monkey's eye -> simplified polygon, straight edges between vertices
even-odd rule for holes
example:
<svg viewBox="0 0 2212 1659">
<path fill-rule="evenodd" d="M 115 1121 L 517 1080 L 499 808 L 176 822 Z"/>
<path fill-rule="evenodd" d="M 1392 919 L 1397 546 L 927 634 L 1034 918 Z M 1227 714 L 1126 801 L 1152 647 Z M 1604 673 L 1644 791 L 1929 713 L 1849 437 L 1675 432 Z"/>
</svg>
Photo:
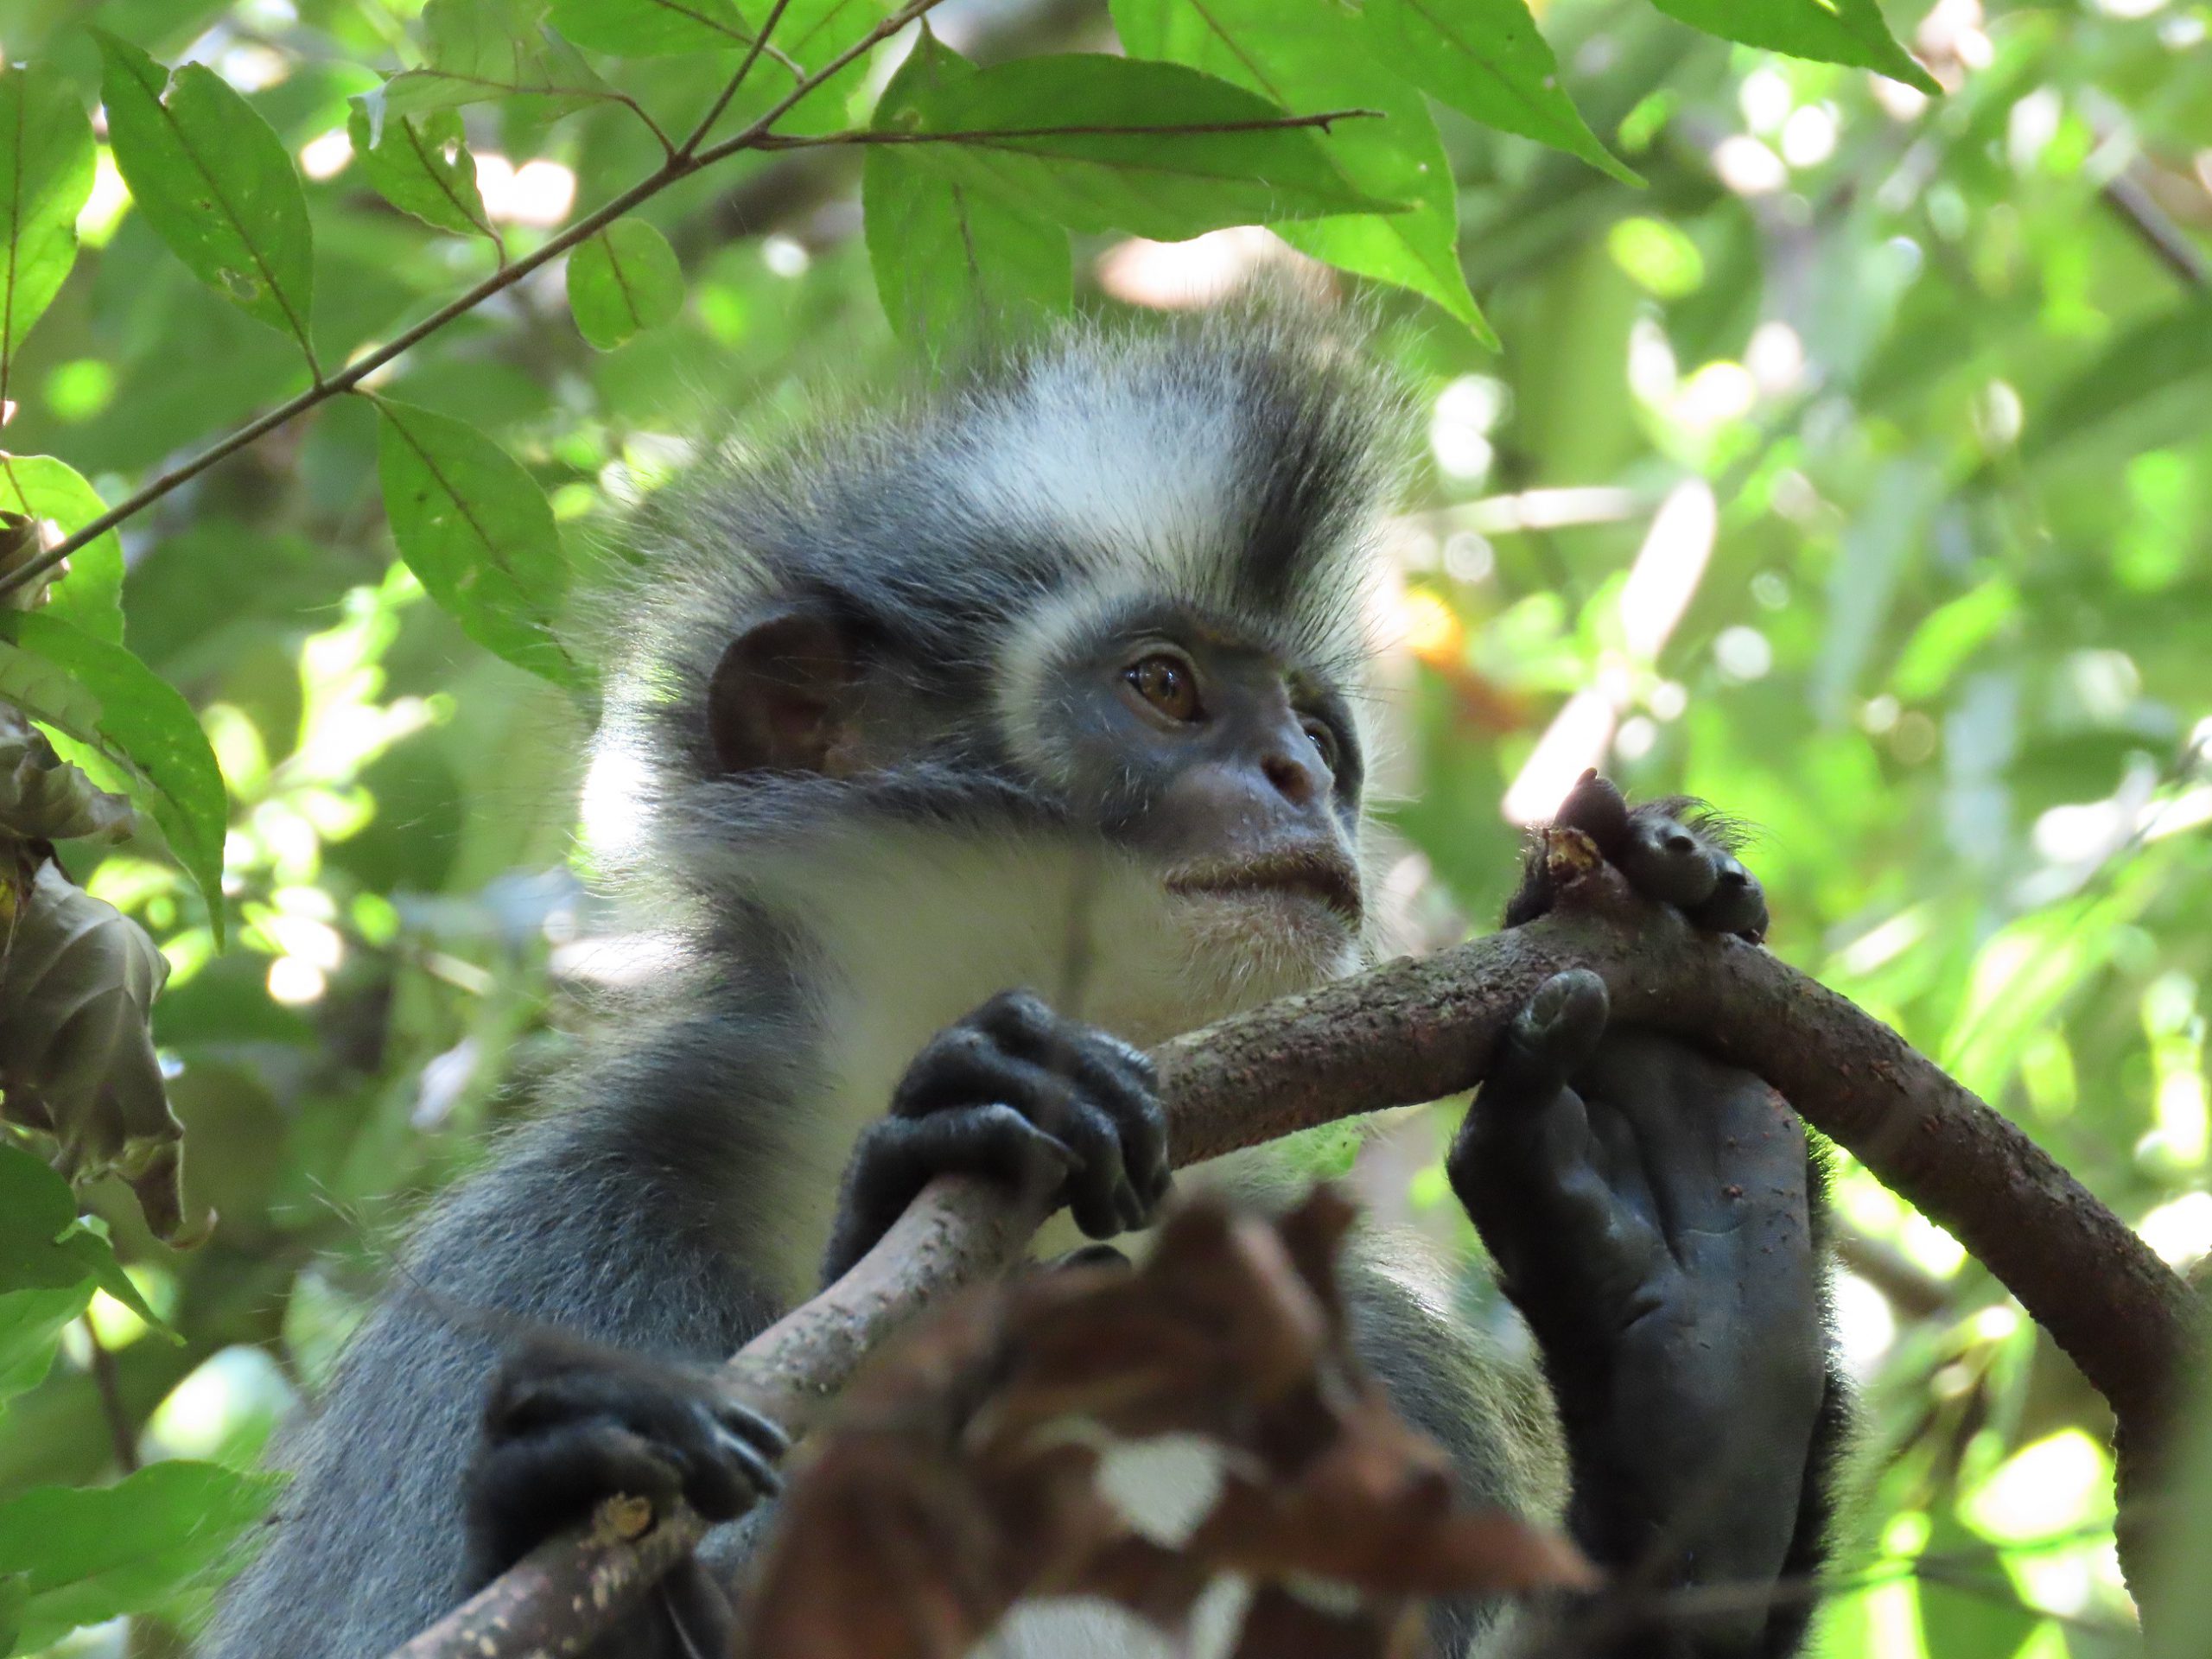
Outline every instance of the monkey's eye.
<svg viewBox="0 0 2212 1659">
<path fill-rule="evenodd" d="M 1175 655 L 1158 652 L 1135 663 L 1122 671 L 1124 682 L 1149 705 L 1171 720 L 1187 724 L 1201 718 L 1204 712 L 1198 696 L 1195 673 L 1188 661 Z"/>
<path fill-rule="evenodd" d="M 1316 717 L 1308 716 L 1302 722 L 1303 728 L 1324 764 L 1333 774 L 1338 769 L 1340 759 L 1340 746 L 1335 732 L 1328 723 Z"/>
</svg>

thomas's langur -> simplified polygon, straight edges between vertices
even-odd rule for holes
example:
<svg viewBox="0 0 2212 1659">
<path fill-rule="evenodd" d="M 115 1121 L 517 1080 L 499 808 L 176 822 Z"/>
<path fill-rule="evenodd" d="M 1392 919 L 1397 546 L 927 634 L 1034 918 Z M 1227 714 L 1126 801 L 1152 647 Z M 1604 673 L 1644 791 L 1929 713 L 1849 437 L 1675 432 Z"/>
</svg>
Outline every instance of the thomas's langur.
<svg viewBox="0 0 2212 1659">
<path fill-rule="evenodd" d="M 772 1482 L 773 1432 L 715 1402 L 703 1372 L 857 1256 L 936 1173 L 1049 1173 L 1076 1224 L 1101 1239 L 1145 1226 L 1169 1185 L 1161 1110 L 1141 1046 L 1360 966 L 1371 915 L 1362 855 L 1366 593 L 1402 407 L 1359 354 L 1312 318 L 1254 307 L 1134 336 L 1080 329 L 962 378 L 925 403 L 823 431 L 767 459 L 728 454 L 664 492 L 636 536 L 635 579 L 605 603 L 605 707 L 583 804 L 595 859 L 660 954 L 645 985 L 557 1087 L 558 1102 L 432 1211 L 288 1459 L 296 1471 L 264 1552 L 228 1596 L 209 1643 L 224 1659 L 375 1659 L 607 1492 L 682 1493 L 714 1519 L 752 1509 Z M 1805 1600 L 1765 1591 L 1819 1565 L 1840 1402 L 1826 1340 L 1817 1187 L 1796 1119 L 1761 1082 L 1668 1038 L 1607 1028 L 1602 986 L 1577 974 L 1548 984 L 1520 1020 L 1461 1136 L 1450 1173 L 1535 1339 L 1552 1401 L 1383 1269 L 1351 1274 L 1359 1346 L 1406 1414 L 1452 1450 L 1472 1497 L 1566 1524 L 1596 1558 L 1662 1586 L 1734 1584 L 1733 1611 L 1629 1637 L 1620 1651 L 1712 1656 L 1794 1652 Z M 1618 860 L 1641 887 L 1720 931 L 1763 932 L 1760 891 L 1702 821 L 1662 806 L 1610 826 Z M 721 1575 L 746 1541 L 742 1528 L 678 1573 L 604 1650 L 665 1656 L 721 1652 Z M 1024 1611 L 999 1651 L 1039 1659 L 1163 1651 L 1127 1619 L 1072 1605 Z M 1514 1623 L 1477 1605 L 1439 1611 L 1440 1651 L 1506 1651 Z M 582 1343 L 507 1340 L 528 1328 L 573 1332 Z M 1538 871 L 1511 919 L 1545 907 Z"/>
</svg>

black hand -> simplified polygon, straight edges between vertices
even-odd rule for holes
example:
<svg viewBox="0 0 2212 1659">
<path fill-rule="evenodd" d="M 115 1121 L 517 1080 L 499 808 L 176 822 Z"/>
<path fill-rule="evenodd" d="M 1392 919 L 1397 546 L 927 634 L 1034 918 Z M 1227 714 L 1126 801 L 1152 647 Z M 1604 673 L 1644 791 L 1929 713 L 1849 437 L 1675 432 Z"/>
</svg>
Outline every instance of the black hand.
<svg viewBox="0 0 2212 1659">
<path fill-rule="evenodd" d="M 1752 1075 L 1714 1062 L 1678 1040 L 1643 1031 L 1607 1031 L 1605 992 L 1596 976 L 1577 969 L 1548 981 L 1512 1027 L 1454 1145 L 1446 1170 L 1541 1348 L 1573 1459 L 1573 1529 L 1594 1558 L 1621 1569 L 1656 1568 L 1663 1580 L 1772 1582 L 1795 1544 L 1823 1422 L 1827 1356 L 1814 1208 L 1802 1128 L 1781 1098 Z M 1754 1598 L 1730 1615 L 1700 1624 L 1685 1652 L 1751 1652 L 1769 1622 Z"/>
<path fill-rule="evenodd" d="M 1170 1183 L 1165 1119 L 1151 1061 L 1141 1052 L 1101 1030 L 1062 1018 L 1030 993 L 1003 993 L 930 1041 L 912 1064 L 893 1095 L 889 1115 L 863 1133 L 849 1164 L 824 1268 L 825 1281 L 841 1275 L 876 1242 L 931 1178 L 948 1172 L 981 1174 L 1067 1205 L 1084 1234 L 1100 1239 L 1148 1225 Z"/>
<path fill-rule="evenodd" d="M 775 1466 L 788 1442 L 779 1427 L 721 1394 L 709 1374 L 549 1338 L 531 1342 L 507 1362 L 494 1382 L 485 1418 L 483 1440 L 468 1482 L 469 1553 L 474 1583 L 487 1581 L 550 1535 L 586 1520 L 603 1498 L 620 1494 L 645 1498 L 663 1513 L 679 1497 L 709 1522 L 733 1520 L 779 1489 Z"/>
<path fill-rule="evenodd" d="M 1687 798 L 1671 798 L 1630 808 L 1616 786 L 1593 771 L 1586 772 L 1561 804 L 1554 823 L 1586 833 L 1605 857 L 1644 896 L 1680 907 L 1695 925 L 1708 931 L 1736 934 L 1757 943 L 1765 936 L 1769 917 L 1761 884 L 1732 854 L 1740 835 L 1727 821 Z M 1535 851 L 1525 866 L 1522 884 L 1507 909 L 1507 925 L 1518 925 L 1549 910 L 1553 895 L 1548 868 L 1540 851 Z"/>
</svg>

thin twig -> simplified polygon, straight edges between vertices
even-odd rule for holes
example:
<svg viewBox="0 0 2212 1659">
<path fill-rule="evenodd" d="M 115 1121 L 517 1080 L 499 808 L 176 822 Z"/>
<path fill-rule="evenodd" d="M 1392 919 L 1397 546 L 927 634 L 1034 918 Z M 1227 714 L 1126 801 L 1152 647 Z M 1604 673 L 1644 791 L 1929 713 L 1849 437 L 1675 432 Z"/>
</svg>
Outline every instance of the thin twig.
<svg viewBox="0 0 2212 1659">
<path fill-rule="evenodd" d="M 688 156 L 693 154 L 746 81 L 787 7 L 790 0 L 777 0 L 757 32 L 746 55 L 717 98 L 681 146 L 681 153 Z"/>
<path fill-rule="evenodd" d="M 2164 210 L 2140 181 L 2126 170 L 2115 174 L 2101 187 L 2101 198 L 2163 264 L 2185 284 L 2199 290 L 2212 289 L 2212 263 L 2200 246 Z"/>
<path fill-rule="evenodd" d="M 982 145 L 1014 139 L 1085 136 L 1179 137 L 1316 127 L 1326 130 L 1336 121 L 1381 116 L 1380 111 L 1349 107 L 1311 115 L 1212 123 L 1096 124 L 939 131 L 851 130 L 823 135 L 764 136 L 753 147 L 766 152 L 836 146 L 965 143 Z"/>
<path fill-rule="evenodd" d="M 136 1472 L 140 1466 L 136 1429 L 122 1396 L 119 1376 L 112 1353 L 105 1347 L 89 1313 L 80 1320 L 89 1345 L 90 1368 L 118 1467 L 126 1474 Z"/>
<path fill-rule="evenodd" d="M 506 264 L 380 347 L 377 347 L 161 475 L 34 558 L 0 576 L 0 597 L 19 590 L 39 580 L 69 556 L 229 456 L 335 396 L 347 391 L 415 346 L 683 178 L 742 151 L 802 147 L 793 139 L 765 143 L 770 127 L 795 105 L 861 55 L 941 3 L 941 0 L 912 0 L 806 79 L 737 135 L 693 153 L 674 149 L 659 168 L 523 257 Z M 1339 111 L 1319 117 L 1291 117 L 1250 124 L 1253 129 L 1308 127 L 1364 111 Z M 878 134 L 850 133 L 804 141 L 804 147 L 883 142 Z M 1158 134 L 1243 130 L 1236 124 L 1139 129 Z M 1105 130 L 1074 128 L 1004 133 L 1001 137 L 1047 136 L 1055 130 L 1073 133 Z"/>
<path fill-rule="evenodd" d="M 631 94 L 618 92 L 613 93 L 613 100 L 631 111 L 647 129 L 661 148 L 664 157 L 672 159 L 677 154 L 676 146 L 667 132 L 645 106 Z"/>
</svg>

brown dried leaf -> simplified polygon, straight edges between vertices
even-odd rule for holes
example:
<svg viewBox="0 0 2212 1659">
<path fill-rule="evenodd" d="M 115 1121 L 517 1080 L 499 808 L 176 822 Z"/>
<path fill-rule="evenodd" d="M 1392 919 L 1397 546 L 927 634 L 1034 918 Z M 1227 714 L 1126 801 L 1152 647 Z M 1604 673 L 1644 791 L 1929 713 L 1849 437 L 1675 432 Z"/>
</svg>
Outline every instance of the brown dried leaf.
<svg viewBox="0 0 2212 1659">
<path fill-rule="evenodd" d="M 1419 1611 L 1397 1603 L 1386 1607 L 1359 1607 L 1339 1612 L 1322 1609 L 1274 1585 L 1260 1586 L 1245 1616 L 1233 1659 L 1410 1659 L 1427 1651 L 1422 1618 Z"/>
<path fill-rule="evenodd" d="M 0 1113 L 8 1122 L 52 1135 L 59 1143 L 63 1174 L 79 1182 L 114 1171 L 133 1185 L 152 1230 L 168 1239 L 203 1235 L 209 1217 L 195 1217 L 188 1229 L 181 1208 L 177 1145 L 183 1129 L 168 1105 L 148 1023 L 151 1002 L 167 977 L 167 963 L 143 930 L 113 907 L 75 887 L 50 861 L 41 865 L 14 922 L 0 967 Z"/>
<path fill-rule="evenodd" d="M 1051 1276 L 1016 1288 L 1009 1320 L 1019 1332 L 1009 1376 L 988 1421 L 994 1437 L 1016 1436 L 1041 1423 L 1068 1417 L 1085 1417 L 1116 1433 L 1138 1437 L 1181 1430 L 1227 1433 L 1307 1379 L 1332 1337 L 1332 1313 L 1304 1276 L 1273 1224 L 1215 1203 L 1198 1202 L 1176 1210 L 1165 1224 L 1150 1258 L 1134 1275 L 1114 1268 Z"/>
<path fill-rule="evenodd" d="M 1414 1597 L 1588 1583 L 1590 1570 L 1567 1543 L 1507 1517 L 1456 1510 L 1445 1454 L 1398 1421 L 1351 1357 L 1333 1271 L 1352 1206 L 1325 1188 L 1279 1222 L 1234 1211 L 1217 1198 L 1196 1199 L 1172 1215 L 1143 1268 L 1042 1274 L 952 1303 L 878 1358 L 853 1390 L 818 1457 L 794 1482 L 762 1560 L 747 1618 L 752 1659 L 944 1659 L 965 1654 L 1024 1599 L 1101 1596 L 1168 1632 L 1184 1629 L 1206 1586 L 1230 1572 L 1257 1581 L 1238 1654 L 1376 1659 L 1416 1650 L 1421 1626 Z M 1099 1446 L 1170 1433 L 1197 1434 L 1221 1446 L 1227 1471 L 1214 1506 L 1179 1549 L 1138 1535 L 1098 1488 Z M 1321 1588 L 1328 1610 L 1274 1587 L 1284 1580 Z"/>
<path fill-rule="evenodd" d="M 117 841 L 130 834 L 134 825 L 133 810 L 127 798 L 99 790 L 82 770 L 61 759 L 48 739 L 14 709 L 0 703 L 0 836 L 21 842 L 49 842 L 97 836 Z"/>
<path fill-rule="evenodd" d="M 1260 1579 L 1316 1576 L 1384 1597 L 1421 1597 L 1591 1586 L 1594 1571 L 1567 1540 L 1501 1512 L 1457 1509 L 1449 1464 L 1440 1449 L 1398 1420 L 1379 1392 L 1369 1388 L 1357 1406 L 1340 1416 L 1338 1437 L 1293 1478 L 1264 1484 L 1231 1474 L 1214 1509 L 1188 1543 L 1189 1554 L 1217 1569 L 1239 1571 Z"/>
<path fill-rule="evenodd" d="M 1073 1445 L 1047 1448 L 1020 1465 L 988 1471 L 883 1433 L 868 1433 L 834 1440 L 788 1494 L 760 1567 L 743 1651 L 755 1659 L 958 1659 L 994 1627 L 1023 1593 L 1048 1593 L 1103 1541 L 1119 1535 L 1119 1522 L 1090 1488 L 1094 1453 Z"/>
</svg>

